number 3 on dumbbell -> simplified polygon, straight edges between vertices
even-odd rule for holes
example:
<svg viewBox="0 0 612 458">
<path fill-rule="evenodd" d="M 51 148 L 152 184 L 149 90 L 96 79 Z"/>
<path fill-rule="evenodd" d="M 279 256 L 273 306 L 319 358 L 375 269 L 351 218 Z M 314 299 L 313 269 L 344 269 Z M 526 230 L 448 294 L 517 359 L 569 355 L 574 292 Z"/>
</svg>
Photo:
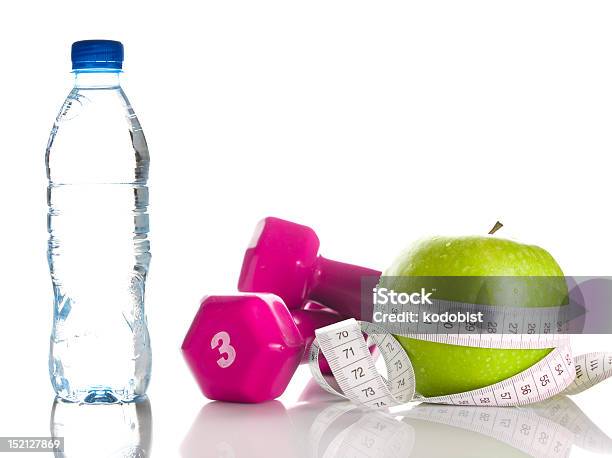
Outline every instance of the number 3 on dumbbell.
<svg viewBox="0 0 612 458">
<path fill-rule="evenodd" d="M 214 335 L 211 341 L 211 349 L 217 349 L 222 356 L 217 360 L 217 364 L 222 368 L 226 368 L 232 365 L 236 358 L 236 351 L 234 347 L 230 343 L 230 336 L 226 331 L 221 331 Z"/>
</svg>

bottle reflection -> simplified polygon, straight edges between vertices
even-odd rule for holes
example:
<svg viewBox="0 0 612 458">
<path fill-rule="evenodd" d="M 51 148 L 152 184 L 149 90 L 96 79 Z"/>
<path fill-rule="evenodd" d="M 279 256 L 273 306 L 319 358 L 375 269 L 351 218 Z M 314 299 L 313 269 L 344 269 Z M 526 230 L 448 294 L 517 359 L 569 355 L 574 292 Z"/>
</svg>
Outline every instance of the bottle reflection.
<svg viewBox="0 0 612 458">
<path fill-rule="evenodd" d="M 51 433 L 53 437 L 64 437 L 64 452 L 55 454 L 59 457 L 80 458 L 84 457 L 143 458 L 150 456 L 152 436 L 152 419 L 150 403 L 148 399 L 133 403 L 101 404 L 97 405 L 70 403 L 57 399 L 53 403 L 51 415 Z"/>
</svg>

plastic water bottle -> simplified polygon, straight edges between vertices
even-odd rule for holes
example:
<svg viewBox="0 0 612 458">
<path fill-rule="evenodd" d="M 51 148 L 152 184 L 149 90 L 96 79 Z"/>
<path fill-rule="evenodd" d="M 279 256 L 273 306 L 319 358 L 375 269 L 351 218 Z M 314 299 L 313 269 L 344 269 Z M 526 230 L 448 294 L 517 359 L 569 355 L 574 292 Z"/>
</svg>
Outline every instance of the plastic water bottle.
<svg viewBox="0 0 612 458">
<path fill-rule="evenodd" d="M 46 151 L 48 215 L 48 257 L 54 293 L 53 324 L 50 349 L 49 368 L 52 384 L 59 398 L 74 402 L 107 403 L 138 400 L 144 396 L 150 379 L 151 349 L 144 306 L 145 286 L 150 261 L 147 181 L 149 166 L 149 153 L 141 126 L 120 84 L 124 47 L 119 41 L 87 40 L 72 44 L 72 65 L 75 84 L 62 106 L 51 132 Z"/>
</svg>

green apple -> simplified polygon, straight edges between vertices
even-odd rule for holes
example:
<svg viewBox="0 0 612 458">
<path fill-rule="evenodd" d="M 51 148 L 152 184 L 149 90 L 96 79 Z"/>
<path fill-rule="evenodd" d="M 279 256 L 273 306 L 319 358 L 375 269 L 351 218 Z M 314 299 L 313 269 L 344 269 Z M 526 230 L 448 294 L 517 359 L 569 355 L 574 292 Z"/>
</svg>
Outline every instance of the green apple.
<svg viewBox="0 0 612 458">
<path fill-rule="evenodd" d="M 469 236 L 465 237 L 435 237 L 418 242 L 400 255 L 384 274 L 379 285 L 400 292 L 418 291 L 422 287 L 435 290 L 430 297 L 478 304 L 529 307 L 556 306 L 566 304 L 568 293 L 562 270 L 552 256 L 542 248 L 490 236 Z M 535 364 L 549 353 L 552 349 L 487 349 L 444 344 L 396 336 L 408 354 L 414 367 L 417 392 L 428 397 L 456 393 L 480 388 L 506 379 Z M 546 281 L 538 282 L 538 277 Z"/>
</svg>

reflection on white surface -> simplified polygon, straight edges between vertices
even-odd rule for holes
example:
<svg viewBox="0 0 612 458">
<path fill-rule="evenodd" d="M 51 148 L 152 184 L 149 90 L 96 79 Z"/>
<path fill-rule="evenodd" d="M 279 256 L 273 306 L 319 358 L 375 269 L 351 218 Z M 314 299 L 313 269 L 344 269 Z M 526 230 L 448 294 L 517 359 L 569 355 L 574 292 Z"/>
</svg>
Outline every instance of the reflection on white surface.
<svg viewBox="0 0 612 458">
<path fill-rule="evenodd" d="M 522 457 L 529 456 L 546 458 L 569 457 L 573 445 L 594 453 L 612 455 L 612 440 L 604 433 L 567 397 L 558 397 L 530 406 L 520 407 L 481 407 L 420 404 L 409 410 L 393 414 L 396 421 L 410 426 L 410 443 L 400 443 L 397 438 L 406 437 L 407 432 L 394 430 L 391 438 L 384 442 L 387 451 L 380 452 L 374 447 L 380 445 L 379 432 L 372 427 L 372 421 L 363 421 L 373 414 L 367 413 L 348 430 L 342 432 L 345 436 L 335 448 L 327 448 L 326 453 L 312 456 L 337 457 L 359 456 L 364 457 L 401 456 L 422 457 Z M 315 421 L 314 430 L 325 429 L 341 406 L 325 410 Z M 352 408 L 346 403 L 346 409 Z"/>
<path fill-rule="evenodd" d="M 451 456 L 476 458 L 481 457 L 522 457 L 529 456 L 547 458 L 571 456 L 571 451 L 574 446 L 596 453 L 612 454 L 612 440 L 590 421 L 582 411 L 568 397 L 557 397 L 537 404 L 521 407 L 478 407 L 420 404 L 409 410 L 398 414 L 401 421 L 409 424 L 414 428 L 416 439 L 412 456 Z"/>
<path fill-rule="evenodd" d="M 311 383 L 307 387 L 296 406 L 287 409 L 278 401 L 255 405 L 214 402 L 204 405 L 183 442 L 181 452 L 182 458 L 209 457 L 223 458 L 262 457 L 277 458 L 396 457 L 525 457 L 569 457 L 573 447 L 599 454 L 612 455 L 612 440 L 604 433 L 567 397 L 554 398 L 538 404 L 517 408 L 474 407 L 419 404 L 410 409 L 392 413 L 359 409 L 347 402 L 330 401 L 338 398 L 330 396 Z"/>
<path fill-rule="evenodd" d="M 288 414 L 283 404 L 278 401 L 272 401 L 260 404 L 238 404 L 218 402 L 212 402 L 205 405 L 201 410 L 186 437 L 181 447 L 181 456 L 188 458 L 202 458 L 211 457 L 226 458 L 249 457 L 291 457 L 296 456 L 294 433 Z"/>
<path fill-rule="evenodd" d="M 287 410 L 278 400 L 261 404 L 239 404 L 212 402 L 202 408 L 181 446 L 181 457 L 186 458 L 240 458 L 244 457 L 294 458 L 345 456 L 335 454 L 358 443 L 363 439 L 371 449 L 376 450 L 380 456 L 388 456 L 392 452 L 400 456 L 408 456 L 412 442 L 412 429 L 408 424 L 400 422 L 390 415 L 371 411 L 365 413 L 350 404 L 325 401 L 301 403 Z M 371 431 L 373 435 L 361 438 L 362 431 Z M 333 420 L 322 425 L 322 418 Z"/>
<path fill-rule="evenodd" d="M 95 458 L 99 457 L 126 458 L 145 458 L 150 456 L 152 433 L 152 419 L 150 403 L 148 399 L 135 403 L 99 404 L 95 405 L 85 404 L 69 403 L 56 399 L 53 404 L 51 416 L 51 433 L 53 437 L 64 437 L 64 452 L 55 454 L 59 457 Z"/>
<path fill-rule="evenodd" d="M 415 432 L 411 425 L 397 420 L 387 412 L 369 410 L 364 411 L 347 402 L 343 402 L 329 407 L 324 410 L 318 415 L 310 429 L 309 440 L 310 457 L 403 457 L 412 456 L 411 452 L 415 441 Z M 346 421 L 347 415 L 358 413 L 356 420 L 347 426 L 338 424 Z"/>
</svg>

